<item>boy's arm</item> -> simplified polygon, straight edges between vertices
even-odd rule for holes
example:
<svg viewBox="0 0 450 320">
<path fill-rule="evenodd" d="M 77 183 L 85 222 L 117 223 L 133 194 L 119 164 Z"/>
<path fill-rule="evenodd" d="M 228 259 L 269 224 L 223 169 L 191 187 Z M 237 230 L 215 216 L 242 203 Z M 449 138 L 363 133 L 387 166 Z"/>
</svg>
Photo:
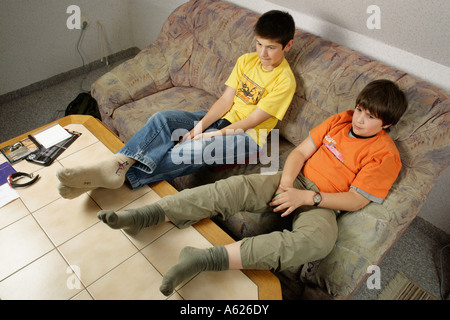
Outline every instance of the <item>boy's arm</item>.
<svg viewBox="0 0 450 320">
<path fill-rule="evenodd" d="M 308 137 L 297 147 L 289 154 L 284 167 L 279 187 L 274 198 L 269 204 L 274 207 L 274 212 L 283 212 L 282 217 L 287 216 L 300 206 L 307 205 L 314 205 L 313 199 L 315 192 L 310 190 L 302 190 L 294 188 L 293 183 L 300 172 L 305 162 L 314 154 L 317 149 L 312 140 Z M 349 211 L 356 211 L 367 205 L 371 201 L 351 188 L 348 192 L 338 193 L 321 193 L 322 199 L 318 207 L 322 207 L 336 210 Z"/>
<path fill-rule="evenodd" d="M 271 206 L 275 207 L 273 211 L 276 212 L 284 212 L 280 215 L 283 217 L 287 216 L 300 206 L 307 205 L 313 205 L 313 199 L 315 192 L 310 190 L 302 190 L 291 187 L 292 188 L 285 188 L 281 186 L 280 189 L 281 193 L 274 198 L 270 203 Z M 335 210 L 348 211 L 356 211 L 364 207 L 371 202 L 361 194 L 351 188 L 348 192 L 336 193 L 321 193 L 322 199 L 318 207 L 321 207 Z"/>
<path fill-rule="evenodd" d="M 219 119 L 230 110 L 234 102 L 234 98 L 236 91 L 233 87 L 226 86 L 225 90 L 221 97 L 212 105 L 210 109 L 204 117 L 197 124 L 191 131 L 184 136 L 182 141 L 189 140 L 202 133 L 206 129 L 213 123 Z"/>
<path fill-rule="evenodd" d="M 230 132 L 229 130 L 239 131 L 241 130 L 245 132 L 246 131 L 250 129 L 255 127 L 261 123 L 271 118 L 272 116 L 264 111 L 258 108 L 256 108 L 249 116 L 244 119 L 237 121 L 226 127 L 220 130 L 220 134 L 224 135 L 227 134 L 227 129 L 229 133 Z"/>
<path fill-rule="evenodd" d="M 291 152 L 287 158 L 284 167 L 280 183 L 280 186 L 287 188 L 293 187 L 295 180 L 303 167 L 304 163 L 315 153 L 317 149 L 310 137 L 308 137 Z M 276 193 L 283 192 L 278 189 Z"/>
<path fill-rule="evenodd" d="M 195 131 L 193 139 L 210 138 L 214 136 L 232 134 L 235 132 L 244 132 L 250 129 L 255 127 L 261 123 L 271 118 L 272 116 L 264 111 L 258 108 L 256 108 L 249 116 L 244 119 L 235 122 L 219 130 L 212 131 L 204 133 L 200 133 L 199 131 Z M 203 128 L 206 128 L 203 124 Z M 218 117 L 220 118 L 223 114 Z"/>
</svg>

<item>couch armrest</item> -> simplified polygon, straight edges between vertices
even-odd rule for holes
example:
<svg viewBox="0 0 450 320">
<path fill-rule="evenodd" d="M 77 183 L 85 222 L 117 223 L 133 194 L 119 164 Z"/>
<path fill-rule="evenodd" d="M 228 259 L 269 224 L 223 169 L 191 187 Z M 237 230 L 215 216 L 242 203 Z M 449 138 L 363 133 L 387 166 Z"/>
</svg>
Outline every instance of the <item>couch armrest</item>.
<svg viewBox="0 0 450 320">
<path fill-rule="evenodd" d="M 103 117 L 107 116 L 111 117 L 115 109 L 125 104 L 135 101 L 159 91 L 172 87 L 172 83 L 170 79 L 168 65 L 161 49 L 157 42 L 155 41 L 136 55 L 135 57 L 121 64 L 98 79 L 91 87 L 91 94 L 96 100 Z"/>
</svg>

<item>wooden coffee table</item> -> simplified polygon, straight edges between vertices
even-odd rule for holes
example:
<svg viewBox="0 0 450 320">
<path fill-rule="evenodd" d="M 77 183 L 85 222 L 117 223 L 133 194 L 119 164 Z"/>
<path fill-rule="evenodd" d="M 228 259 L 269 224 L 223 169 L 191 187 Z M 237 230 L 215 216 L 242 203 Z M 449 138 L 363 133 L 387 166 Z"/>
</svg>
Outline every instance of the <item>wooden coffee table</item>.
<svg viewBox="0 0 450 320">
<path fill-rule="evenodd" d="M 123 147 L 123 142 L 113 133 L 99 121 L 93 117 L 81 115 L 72 115 L 60 119 L 42 127 L 0 144 L 0 148 L 7 146 L 22 139 L 51 125 L 57 123 L 64 127 L 76 124 L 84 126 L 91 133 L 112 152 L 115 153 Z M 257 287 L 257 295 L 254 299 L 267 300 L 278 300 L 282 299 L 281 288 L 278 278 L 268 271 L 250 270 L 241 270 Z M 204 219 L 193 226 L 197 232 L 201 234 L 211 245 L 226 245 L 235 241 L 221 229 L 210 219 Z M 150 184 L 149 187 L 160 197 L 174 194 L 178 191 L 165 181 Z M 9 279 L 3 280 L 0 272 L 0 292 L 3 286 L 7 286 Z M 59 250 L 64 254 L 64 243 Z M 181 297 L 189 300 L 189 295 Z M 2 229 L 0 224 L 0 238 Z"/>
</svg>

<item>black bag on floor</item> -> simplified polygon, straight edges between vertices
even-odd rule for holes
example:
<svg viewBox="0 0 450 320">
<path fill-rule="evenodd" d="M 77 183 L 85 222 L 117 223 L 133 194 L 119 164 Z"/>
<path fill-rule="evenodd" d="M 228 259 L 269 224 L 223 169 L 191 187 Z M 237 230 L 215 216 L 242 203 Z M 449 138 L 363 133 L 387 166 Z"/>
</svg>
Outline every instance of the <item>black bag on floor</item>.
<svg viewBox="0 0 450 320">
<path fill-rule="evenodd" d="M 101 122 L 101 117 L 96 100 L 87 92 L 82 92 L 71 102 L 69 104 L 65 111 L 65 116 L 75 114 L 90 115 L 100 120 Z"/>
</svg>

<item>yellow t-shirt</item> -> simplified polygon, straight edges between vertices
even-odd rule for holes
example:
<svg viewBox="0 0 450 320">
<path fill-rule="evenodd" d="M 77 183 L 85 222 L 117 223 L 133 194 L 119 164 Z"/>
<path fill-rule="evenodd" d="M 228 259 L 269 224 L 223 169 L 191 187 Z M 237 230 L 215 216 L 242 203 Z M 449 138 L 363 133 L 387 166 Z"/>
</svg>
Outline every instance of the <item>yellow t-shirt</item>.
<svg viewBox="0 0 450 320">
<path fill-rule="evenodd" d="M 260 60 L 257 53 L 248 53 L 241 56 L 238 60 L 231 74 L 225 84 L 235 89 L 236 93 L 234 100 L 234 104 L 227 114 L 223 117 L 232 123 L 247 118 L 257 107 L 273 116 L 247 132 L 261 148 L 265 143 L 268 133 L 276 126 L 278 120 L 282 120 L 290 104 L 296 88 L 296 84 L 294 75 L 286 59 L 284 59 L 280 65 L 271 71 L 263 70 Z"/>
</svg>

